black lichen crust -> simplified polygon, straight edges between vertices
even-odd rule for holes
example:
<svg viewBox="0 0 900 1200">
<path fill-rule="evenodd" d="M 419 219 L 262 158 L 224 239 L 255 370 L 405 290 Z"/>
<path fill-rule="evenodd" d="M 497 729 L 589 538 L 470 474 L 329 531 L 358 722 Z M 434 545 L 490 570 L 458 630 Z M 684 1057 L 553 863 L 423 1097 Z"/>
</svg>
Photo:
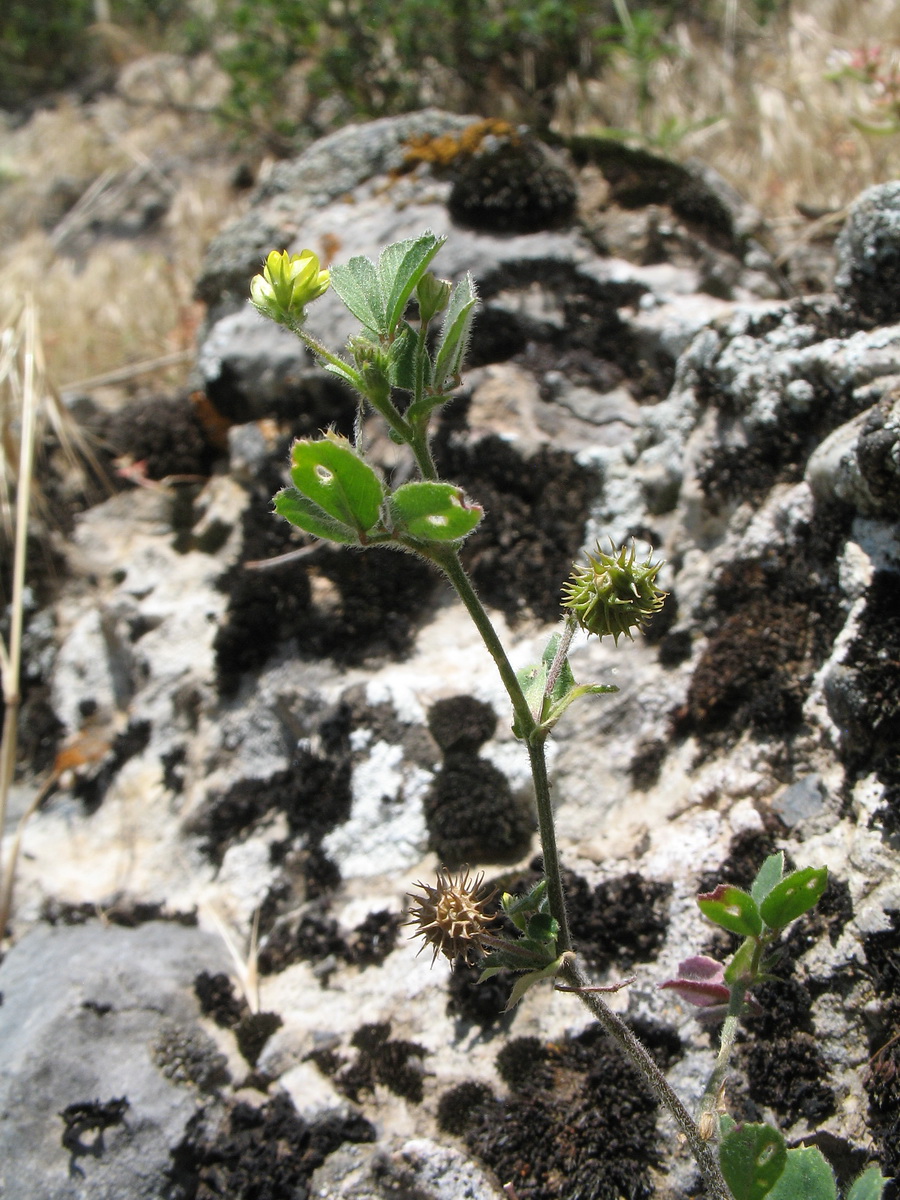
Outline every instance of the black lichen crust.
<svg viewBox="0 0 900 1200">
<path fill-rule="evenodd" d="M 292 835 L 304 833 L 316 841 L 349 816 L 351 803 L 349 756 L 339 754 L 332 756 L 318 755 L 301 748 L 290 767 L 276 773 L 267 780 L 241 779 L 224 792 L 211 792 L 201 808 L 190 820 L 186 831 L 200 838 L 203 851 L 213 862 L 220 863 L 229 844 L 250 829 L 268 813 L 279 811 L 285 813 Z"/>
<path fill-rule="evenodd" d="M 533 1053 L 534 1071 L 520 1069 L 533 1047 L 529 1038 L 525 1055 L 504 1050 L 504 1070 L 512 1085 L 506 1098 L 473 1098 L 468 1123 L 454 1104 L 454 1121 L 470 1151 L 487 1163 L 502 1180 L 511 1182 L 520 1200 L 619 1200 L 623 1195 L 638 1200 L 649 1200 L 653 1193 L 648 1169 L 657 1162 L 656 1102 L 641 1079 L 595 1026 L 579 1035 L 541 1047 L 542 1054 Z"/>
<path fill-rule="evenodd" d="M 467 695 L 459 695 L 436 701 L 429 709 L 427 718 L 429 730 L 442 752 L 460 751 L 475 754 L 482 744 L 493 736 L 497 725 L 497 715 L 490 704 Z"/>
<path fill-rule="evenodd" d="M 280 1093 L 258 1109 L 243 1101 L 233 1105 L 218 1124 L 201 1111 L 188 1123 L 186 1136 L 173 1153 L 165 1200 L 218 1200 L 225 1195 L 231 1200 L 309 1200 L 311 1175 L 343 1143 L 372 1143 L 376 1136 L 374 1127 L 360 1115 L 330 1115 L 310 1124 L 297 1113 L 287 1095 Z"/>
<path fill-rule="evenodd" d="M 638 305 L 647 288 L 632 281 L 597 281 L 568 264 L 550 259 L 508 262 L 479 279 L 479 290 L 483 305 L 475 324 L 467 361 L 471 367 L 513 360 L 532 372 L 539 384 L 542 400 L 553 402 L 558 391 L 560 373 L 570 384 L 588 387 L 603 394 L 623 385 L 638 403 L 656 403 L 669 393 L 674 377 L 674 361 L 663 347 L 642 345 L 622 316 L 622 309 Z M 551 321 L 534 314 L 534 304 L 517 304 L 515 297 L 530 298 L 536 290 L 545 297 L 548 309 L 558 311 L 559 318 Z"/>
<path fill-rule="evenodd" d="M 352 666 L 373 657 L 402 657 L 409 649 L 438 582 L 438 574 L 422 561 L 380 548 L 364 552 L 322 545 L 313 558 L 261 570 L 249 569 L 243 563 L 273 559 L 300 547 L 299 531 L 271 511 L 271 497 L 284 483 L 273 461 L 266 477 L 255 486 L 242 516 L 242 544 L 237 563 L 219 580 L 219 588 L 230 596 L 227 611 L 214 640 L 218 687 L 223 696 L 235 695 L 245 674 L 260 669 L 280 646 L 301 657 L 328 658 Z M 334 587 L 334 604 L 321 605 L 313 601 L 312 576 L 326 580 Z M 285 441 L 283 461 L 288 452 Z"/>
<path fill-rule="evenodd" d="M 485 1029 L 510 1023 L 511 1015 L 505 1012 L 515 981 L 515 974 L 505 970 L 482 983 L 478 982 L 482 968 L 457 961 L 449 978 L 448 989 L 447 1013 L 465 1025 L 473 1024 Z"/>
<path fill-rule="evenodd" d="M 196 407 L 189 397 L 159 396 L 133 402 L 111 416 L 104 432 L 109 449 L 116 455 L 126 455 L 135 462 L 142 463 L 144 472 L 149 479 L 159 480 L 172 476 L 208 476 L 217 455 L 209 439 Z"/>
<path fill-rule="evenodd" d="M 551 160 L 546 150 L 532 141 L 516 138 L 501 143 L 496 147 L 457 161 L 453 168 L 453 182 L 447 208 L 456 223 L 483 231 L 504 233 L 531 233 L 564 225 L 572 219 L 575 210 L 576 192 L 573 179 L 565 169 Z"/>
<path fill-rule="evenodd" d="M 731 744 L 749 727 L 759 737 L 783 737 L 801 728 L 804 705 L 814 674 L 829 653 L 844 620 L 832 528 L 822 535 L 809 531 L 804 542 L 777 556 L 732 562 L 722 571 L 709 597 L 709 640 L 693 672 L 685 706 L 675 717 L 675 733 L 700 737 L 704 749 Z"/>
<path fill-rule="evenodd" d="M 268 813 L 284 812 L 291 837 L 304 835 L 310 848 L 318 849 L 322 836 L 349 817 L 352 800 L 350 782 L 352 765 L 350 739 L 352 715 L 347 705 L 340 703 L 324 714 L 315 728 L 309 728 L 308 733 L 317 733 L 318 749 L 315 753 L 302 743 L 297 747 L 290 766 L 265 779 L 242 778 L 225 790 L 211 789 L 203 803 L 187 822 L 186 831 L 200 838 L 202 851 L 219 865 L 229 844 L 246 833 Z"/>
<path fill-rule="evenodd" d="M 847 650 L 842 663 L 829 675 L 825 689 L 829 712 L 842 732 L 841 754 L 851 776 L 862 777 L 873 771 L 884 788 L 884 802 L 875 815 L 875 819 L 890 836 L 900 832 L 900 672 L 900 573 L 882 570 L 875 573 L 865 595 L 865 606 L 858 622 L 856 635 Z"/>
<path fill-rule="evenodd" d="M 802 380 L 812 386 L 814 395 L 810 403 L 796 410 L 783 403 L 777 421 L 744 429 L 743 423 L 744 396 L 731 390 L 732 369 L 730 365 L 719 375 L 715 362 L 699 371 L 698 399 L 717 410 L 719 425 L 716 441 L 710 446 L 698 468 L 698 479 L 711 510 L 716 513 L 721 507 L 745 501 L 759 502 L 776 483 L 799 483 L 810 455 L 829 433 L 865 409 L 867 401 L 855 394 L 853 388 L 840 389 L 819 369 L 809 368 Z M 749 321 L 742 331 L 744 338 L 765 342 L 771 332 L 791 325 L 807 345 L 832 337 L 846 337 L 851 331 L 841 310 L 833 298 L 799 299 Z M 723 339 L 721 350 L 728 345 Z"/>
<path fill-rule="evenodd" d="M 415 1104 L 420 1103 L 423 1097 L 424 1063 L 428 1050 L 420 1044 L 400 1039 L 391 1039 L 391 1026 L 389 1022 L 364 1024 L 352 1035 L 351 1046 L 357 1051 L 354 1059 L 348 1062 L 335 1052 L 318 1053 L 310 1056 L 324 1072 L 332 1077 L 336 1087 L 357 1104 L 364 1093 L 372 1094 L 377 1084 L 384 1085 L 395 1094 Z"/>
<path fill-rule="evenodd" d="M 488 760 L 463 751 L 454 751 L 445 755 L 443 764 L 426 796 L 424 814 L 429 833 L 429 845 L 437 854 L 442 864 L 453 870 L 465 864 L 476 865 L 483 862 L 514 861 L 528 851 L 534 830 L 534 819 L 529 807 L 513 796 L 507 777 Z"/>
<path fill-rule="evenodd" d="M 668 928 L 668 900 L 672 890 L 672 884 L 647 879 L 634 872 L 600 883 L 592 889 L 584 879 L 572 872 L 565 872 L 564 882 L 569 912 L 570 929 L 576 950 L 595 971 L 602 972 L 611 967 L 627 971 L 634 963 L 653 961 L 662 948 Z"/>
<path fill-rule="evenodd" d="M 365 967 L 382 963 L 395 947 L 398 931 L 403 920 L 402 914 L 383 910 L 371 913 L 352 932 L 345 932 L 329 913 L 327 900 L 323 898 L 309 904 L 299 919 L 288 918 L 278 922 L 265 937 L 258 956 L 258 967 L 261 974 L 267 975 L 279 972 L 299 961 L 322 962 L 330 958 L 353 965 Z"/>
<path fill-rule="evenodd" d="M 869 1099 L 869 1122 L 875 1142 L 880 1152 L 882 1169 L 887 1176 L 900 1175 L 900 910 L 888 910 L 889 928 L 867 935 L 863 941 L 868 973 L 875 991 L 881 1001 L 880 1010 L 872 1016 L 869 1043 L 871 1056 L 865 1084 Z"/>
<path fill-rule="evenodd" d="M 216 1024 L 223 1028 L 234 1028 L 245 1015 L 250 1011 L 246 1001 L 235 994 L 234 986 L 227 974 L 202 971 L 194 979 L 194 991 L 199 1003 L 202 1014 L 214 1020 Z"/>
<path fill-rule="evenodd" d="M 443 763 L 425 798 L 424 813 L 429 833 L 429 845 L 437 854 L 442 865 L 450 869 L 487 862 L 515 861 L 528 851 L 534 829 L 534 819 L 530 804 L 513 796 L 508 780 L 498 768 L 478 754 L 478 749 L 496 730 L 497 718 L 491 706 L 470 696 L 461 695 L 437 701 L 428 712 L 429 731 L 443 753 Z"/>
</svg>

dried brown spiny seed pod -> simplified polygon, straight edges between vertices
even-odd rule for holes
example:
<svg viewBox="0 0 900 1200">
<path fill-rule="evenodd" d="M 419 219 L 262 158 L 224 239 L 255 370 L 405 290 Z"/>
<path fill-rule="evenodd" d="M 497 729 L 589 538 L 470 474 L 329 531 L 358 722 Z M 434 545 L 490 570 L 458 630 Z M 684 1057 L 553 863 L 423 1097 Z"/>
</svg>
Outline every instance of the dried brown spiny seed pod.
<svg viewBox="0 0 900 1200">
<path fill-rule="evenodd" d="M 487 891 L 483 884 L 484 877 L 482 873 L 473 879 L 466 868 L 455 876 L 442 868 L 438 873 L 437 886 L 432 886 L 419 881 L 414 885 L 425 894 L 408 893 L 413 903 L 410 909 L 410 919 L 407 924 L 414 926 L 412 937 L 422 937 L 425 944 L 433 949 L 433 963 L 439 952 L 452 961 L 461 958 L 468 963 L 478 958 L 482 953 L 480 937 L 495 917 L 485 912 L 485 907 L 496 894 L 496 890 Z"/>
<path fill-rule="evenodd" d="M 620 634 L 633 638 L 632 629 L 642 628 L 644 622 L 661 608 L 667 594 L 656 586 L 656 577 L 663 562 L 637 561 L 635 544 L 617 549 L 611 542 L 611 553 L 604 552 L 598 543 L 594 554 L 587 554 L 587 565 L 574 564 L 571 576 L 562 588 L 562 605 L 574 615 L 582 629 L 600 637 L 610 633 L 617 643 Z"/>
</svg>

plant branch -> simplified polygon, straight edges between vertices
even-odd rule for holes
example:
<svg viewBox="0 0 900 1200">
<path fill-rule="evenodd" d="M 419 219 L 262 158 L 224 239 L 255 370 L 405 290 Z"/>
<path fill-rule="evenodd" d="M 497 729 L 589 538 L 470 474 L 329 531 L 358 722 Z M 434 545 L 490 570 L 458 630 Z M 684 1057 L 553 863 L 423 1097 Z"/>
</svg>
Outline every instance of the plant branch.
<svg viewBox="0 0 900 1200">
<path fill-rule="evenodd" d="M 533 778 L 550 912 L 559 924 L 558 951 L 563 952 L 571 948 L 544 748 L 544 738 L 530 709 L 501 642 L 455 550 L 450 554 L 435 558 L 467 609 L 497 667 L 512 704 L 519 728 L 524 732 Z M 608 1035 L 612 1037 L 646 1080 L 660 1101 L 672 1114 L 687 1142 L 707 1184 L 711 1200 L 734 1200 L 719 1169 L 715 1143 L 704 1140 L 697 1125 L 649 1053 L 632 1031 L 595 992 L 579 992 L 582 1000 Z M 578 990 L 587 986 L 588 981 L 575 963 L 567 961 L 560 976 Z"/>
<path fill-rule="evenodd" d="M 561 976 L 577 990 L 582 1001 L 605 1031 L 616 1043 L 645 1079 L 659 1100 L 671 1113 L 688 1144 L 707 1185 L 710 1200 L 734 1200 L 722 1175 L 714 1142 L 706 1140 L 702 1137 L 698 1126 L 647 1050 L 626 1023 L 622 1021 L 596 992 L 580 990 L 588 986 L 588 981 L 575 962 L 568 962 L 562 967 Z"/>
<path fill-rule="evenodd" d="M 544 737 L 530 708 L 500 639 L 455 551 L 450 555 L 435 560 L 447 576 L 470 615 L 497 667 L 508 695 L 527 746 L 535 792 L 535 798 L 550 912 L 559 924 L 558 949 L 561 953 L 572 948 L 567 918 L 544 746 Z"/>
</svg>

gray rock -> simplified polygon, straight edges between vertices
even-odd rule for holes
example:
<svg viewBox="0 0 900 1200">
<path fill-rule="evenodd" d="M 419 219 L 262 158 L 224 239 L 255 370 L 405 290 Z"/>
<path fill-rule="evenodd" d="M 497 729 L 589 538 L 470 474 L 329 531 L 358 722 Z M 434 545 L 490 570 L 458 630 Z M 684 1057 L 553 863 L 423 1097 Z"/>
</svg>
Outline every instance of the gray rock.
<svg viewBox="0 0 900 1200">
<path fill-rule="evenodd" d="M 836 292 L 847 306 L 866 320 L 881 324 L 890 323 L 900 318 L 900 180 L 870 187 L 855 201 L 836 243 L 837 267 L 834 284 Z"/>
<path fill-rule="evenodd" d="M 220 972 L 229 968 L 223 941 L 196 929 L 156 921 L 131 930 L 94 923 L 76 927 L 37 927 L 11 950 L 0 968 L 3 1005 L 0 1027 L 0 1192 L 6 1200 L 124 1200 L 157 1200 L 163 1192 L 171 1157 L 199 1103 L 199 1089 L 224 1081 L 224 1060 L 200 1025 L 191 983 L 200 971 Z"/>
<path fill-rule="evenodd" d="M 801 778 L 781 792 L 773 801 L 772 807 L 789 827 L 793 827 L 819 814 L 823 808 L 822 777 L 816 773 Z"/>
<path fill-rule="evenodd" d="M 283 249 L 293 242 L 308 213 L 354 191 L 363 181 L 404 167 L 405 143 L 416 136 L 432 136 L 467 127 L 475 119 L 430 109 L 421 112 L 386 118 L 363 125 L 351 124 L 316 142 L 295 160 L 277 165 L 254 195 L 254 206 L 248 214 L 224 230 L 210 245 L 196 288 L 197 296 L 211 306 L 238 306 L 246 299 L 249 281 L 271 249 Z M 347 222 L 341 219 L 335 229 L 343 231 Z M 308 234 L 303 246 L 312 244 Z"/>
</svg>

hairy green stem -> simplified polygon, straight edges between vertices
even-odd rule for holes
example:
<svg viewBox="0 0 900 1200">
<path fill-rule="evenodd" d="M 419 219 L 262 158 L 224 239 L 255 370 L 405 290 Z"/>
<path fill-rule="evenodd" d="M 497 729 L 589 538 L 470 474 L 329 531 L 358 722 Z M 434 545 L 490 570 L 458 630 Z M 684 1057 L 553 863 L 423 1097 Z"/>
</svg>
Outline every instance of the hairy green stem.
<svg viewBox="0 0 900 1200">
<path fill-rule="evenodd" d="M 455 551 L 438 561 L 468 611 L 497 667 L 509 697 L 528 750 L 532 774 L 550 913 L 559 924 L 558 948 L 560 952 L 571 949 L 571 945 L 555 830 L 543 738 L 500 639 Z"/>
<path fill-rule="evenodd" d="M 722 1027 L 719 1050 L 701 1100 L 700 1109 L 701 1116 L 707 1113 L 715 1113 L 720 1090 L 724 1081 L 734 1044 L 740 1017 L 747 991 L 747 985 L 743 983 L 736 983 L 731 990 L 728 1013 Z"/>
<path fill-rule="evenodd" d="M 580 998 L 604 1030 L 616 1043 L 645 1079 L 661 1103 L 670 1111 L 681 1131 L 705 1180 L 709 1194 L 709 1200 L 733 1200 L 732 1194 L 721 1173 L 715 1143 L 702 1137 L 698 1126 L 647 1050 L 626 1023 L 621 1020 L 596 992 L 579 991 Z M 588 986 L 586 978 L 575 963 L 567 962 L 559 974 L 568 983 L 577 988 Z"/>
</svg>

